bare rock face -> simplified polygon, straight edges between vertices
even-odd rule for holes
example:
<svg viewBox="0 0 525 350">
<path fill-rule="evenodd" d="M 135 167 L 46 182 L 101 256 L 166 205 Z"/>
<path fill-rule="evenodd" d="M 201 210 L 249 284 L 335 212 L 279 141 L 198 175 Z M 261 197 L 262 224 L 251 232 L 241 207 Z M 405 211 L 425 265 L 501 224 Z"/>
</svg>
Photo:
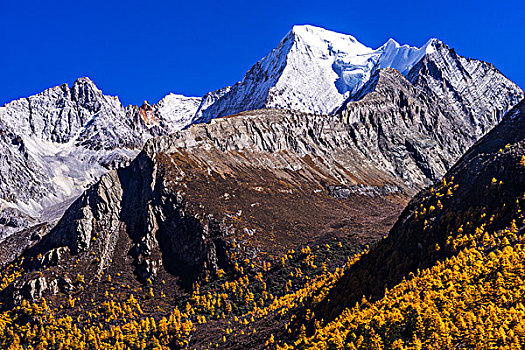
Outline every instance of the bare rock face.
<svg viewBox="0 0 525 350">
<path fill-rule="evenodd" d="M 338 112 L 349 125 L 353 146 L 362 156 L 374 161 L 390 173 L 404 181 L 409 187 L 420 188 L 439 179 L 462 154 L 478 139 L 500 121 L 502 116 L 496 109 L 507 110 L 522 98 L 522 92 L 505 79 L 501 86 L 496 83 L 495 90 L 502 90 L 502 95 L 495 96 L 482 102 L 478 100 L 476 107 L 456 110 L 449 100 L 442 97 L 439 91 L 435 92 L 426 83 L 425 71 L 419 73 L 419 81 L 414 85 L 397 71 L 390 69 L 383 69 L 376 73 L 358 95 L 359 101 L 349 100 Z M 467 84 L 484 86 L 492 82 L 471 79 Z M 490 79 L 491 74 L 486 73 L 483 78 Z M 449 67 L 444 67 L 443 71 L 450 71 Z"/>
<path fill-rule="evenodd" d="M 436 42 L 434 46 L 434 52 L 423 57 L 413 69 L 408 73 L 407 78 L 413 85 L 422 90 L 426 94 L 433 94 L 445 105 L 449 113 L 463 118 L 463 123 L 457 127 L 467 127 L 474 138 L 478 139 L 494 127 L 510 109 L 524 98 L 523 91 L 515 84 L 503 76 L 501 72 L 489 63 L 470 58 L 466 58 L 458 55 L 455 50 L 440 42 Z"/>
<path fill-rule="evenodd" d="M 29 281 L 23 286 L 22 290 L 22 295 L 26 298 L 30 300 L 38 300 L 42 298 L 43 292 L 48 289 L 48 285 L 46 280 L 44 277 L 40 277 Z"/>
</svg>

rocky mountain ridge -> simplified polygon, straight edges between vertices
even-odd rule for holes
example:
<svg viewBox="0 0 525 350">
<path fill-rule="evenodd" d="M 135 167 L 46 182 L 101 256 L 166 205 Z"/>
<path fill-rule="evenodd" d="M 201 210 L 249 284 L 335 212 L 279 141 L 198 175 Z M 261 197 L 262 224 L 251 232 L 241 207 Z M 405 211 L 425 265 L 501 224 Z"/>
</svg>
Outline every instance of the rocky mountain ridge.
<svg viewBox="0 0 525 350">
<path fill-rule="evenodd" d="M 479 232 L 486 232 L 498 236 L 498 231 L 504 229 L 514 220 L 516 225 L 521 228 L 523 216 L 519 207 L 525 191 L 524 175 L 525 171 L 525 101 L 522 101 L 503 118 L 502 122 L 470 148 L 447 173 L 442 180 L 418 193 L 404 210 L 386 238 L 381 241 L 353 267 L 349 269 L 315 312 L 319 318 L 329 322 L 346 307 L 352 306 L 364 296 L 371 300 L 376 300 L 384 294 L 385 288 L 390 289 L 404 278 L 408 279 L 418 271 L 431 267 L 438 261 L 456 254 L 462 247 L 451 246 L 449 236 L 481 239 Z"/>
<path fill-rule="evenodd" d="M 391 38 L 384 45 L 374 50 L 360 43 L 352 36 L 333 32 L 314 26 L 294 26 L 275 49 L 251 68 L 241 81 L 230 87 L 227 92 L 206 108 L 198 111 L 195 121 L 204 122 L 214 118 L 233 114 L 252 109 L 273 108 L 323 114 L 334 113 L 347 99 L 355 100 L 364 94 L 360 91 L 378 69 L 394 68 L 415 85 L 423 79 L 428 79 L 421 87 L 437 95 L 451 99 L 457 105 L 461 104 L 458 100 L 475 106 L 479 98 L 481 104 L 486 104 L 488 98 L 482 95 L 470 96 L 476 89 L 494 86 L 498 86 L 498 94 L 505 98 L 509 97 L 516 103 L 522 98 L 522 92 L 516 85 L 506 79 L 491 65 L 479 60 L 469 59 L 459 56 L 453 50 L 437 39 L 431 39 L 420 48 L 400 45 Z M 500 103 L 496 103 L 490 112 L 498 113 L 500 119 L 506 110 Z M 497 94 L 489 94 L 491 99 Z M 425 78 L 418 78 L 421 73 Z"/>
<path fill-rule="evenodd" d="M 134 159 L 149 138 L 168 134 L 186 127 L 201 103 L 201 99 L 171 94 L 152 107 L 147 101 L 141 106 L 123 106 L 117 97 L 104 95 L 89 78 L 80 78 L 70 87 L 66 84 L 48 89 L 36 95 L 14 101 L 0 108 L 0 119 L 3 141 L 0 146 L 3 150 L 3 170 L 0 174 L 0 212 L 2 232 L 6 234 L 34 224 L 59 218 L 70 203 L 85 189 L 109 170 L 124 166 Z"/>
<path fill-rule="evenodd" d="M 372 78 L 373 89 L 358 101 L 349 101 L 339 113 L 328 116 L 270 109 L 252 111 L 193 125 L 187 129 L 147 141 L 139 157 L 126 168 L 110 172 L 72 204 L 55 228 L 50 227 L 34 242 L 29 242 L 28 257 L 46 256 L 58 249 L 67 249 L 72 258 L 78 255 L 89 260 L 92 252 L 99 257 L 97 273 L 108 267 L 119 241 L 127 242 L 131 267 L 139 280 L 155 279 L 158 271 L 163 269 L 188 281 L 231 267 L 237 259 L 274 259 L 291 247 L 329 237 L 351 237 L 355 245 L 372 242 L 387 229 L 407 199 L 420 188 L 440 178 L 476 139 L 476 125 L 497 124 L 498 118 L 492 114 L 480 114 L 473 124 L 466 122 L 463 114 L 456 114 L 435 95 L 422 92 L 395 69 L 380 69 Z M 369 209 L 380 206 L 383 210 L 382 215 L 371 215 Z M 97 243 L 91 247 L 94 236 Z"/>
</svg>

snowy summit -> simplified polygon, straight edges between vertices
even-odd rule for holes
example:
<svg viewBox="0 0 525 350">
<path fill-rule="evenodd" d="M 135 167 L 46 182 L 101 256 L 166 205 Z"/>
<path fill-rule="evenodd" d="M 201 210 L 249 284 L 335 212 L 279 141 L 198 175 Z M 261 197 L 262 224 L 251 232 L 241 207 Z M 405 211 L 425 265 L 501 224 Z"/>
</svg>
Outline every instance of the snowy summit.
<svg viewBox="0 0 525 350">
<path fill-rule="evenodd" d="M 391 39 L 375 50 L 358 42 L 353 36 L 338 33 L 310 25 L 294 26 L 284 38 L 276 49 L 254 65 L 241 81 L 233 86 L 230 91 L 201 113 L 203 121 L 247 110 L 261 108 L 272 108 L 289 109 L 315 113 L 328 114 L 338 107 L 350 96 L 356 93 L 370 78 L 376 69 L 391 67 L 396 69 L 405 75 L 427 54 L 432 53 L 437 39 L 431 39 L 421 48 L 398 44 L 395 40 Z"/>
</svg>

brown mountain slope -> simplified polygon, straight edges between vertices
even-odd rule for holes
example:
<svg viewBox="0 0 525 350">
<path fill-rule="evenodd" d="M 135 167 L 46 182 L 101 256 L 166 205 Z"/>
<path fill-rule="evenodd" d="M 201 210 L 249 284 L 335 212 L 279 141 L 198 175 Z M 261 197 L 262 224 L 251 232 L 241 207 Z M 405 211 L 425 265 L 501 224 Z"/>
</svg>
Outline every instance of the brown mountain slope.
<svg viewBox="0 0 525 350">
<path fill-rule="evenodd" d="M 329 321 L 341 313 L 343 309 L 360 301 L 363 295 L 375 301 L 383 295 L 385 288 L 391 288 L 402 280 L 418 270 L 430 267 L 437 261 L 454 254 L 457 250 L 446 243 L 448 235 L 474 234 L 475 229 L 486 222 L 485 230 L 491 232 L 504 228 L 513 218 L 521 222 L 523 215 L 517 217 L 517 200 L 525 195 L 525 102 L 522 102 L 510 111 L 501 123 L 472 147 L 445 176 L 444 180 L 421 192 L 410 202 L 386 238 L 381 241 L 344 274 L 315 312 L 318 319 Z"/>
</svg>

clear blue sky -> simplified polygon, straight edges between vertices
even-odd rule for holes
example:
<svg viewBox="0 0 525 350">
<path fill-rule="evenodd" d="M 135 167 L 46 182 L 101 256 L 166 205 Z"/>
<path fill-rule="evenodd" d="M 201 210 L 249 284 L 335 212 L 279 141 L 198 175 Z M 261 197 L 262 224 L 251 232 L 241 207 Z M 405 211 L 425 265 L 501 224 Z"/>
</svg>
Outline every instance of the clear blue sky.
<svg viewBox="0 0 525 350">
<path fill-rule="evenodd" d="M 434 1 L 429 5 L 424 1 L 348 1 L 325 0 L 305 1 L 272 0 L 262 1 L 132 1 L 91 0 L 35 1 L 0 0 L 0 105 L 17 98 L 28 96 L 51 86 L 73 82 L 77 77 L 88 76 L 107 94 L 118 95 L 124 104 L 141 104 L 144 99 L 156 102 L 169 92 L 197 96 L 240 80 L 248 68 L 274 48 L 294 24 L 310 24 L 353 35 L 364 44 L 376 48 L 391 36 L 399 42 L 420 46 L 431 37 L 436 37 L 453 47 L 462 55 L 489 61 L 520 86 L 525 88 L 525 6 L 523 0 L 497 1 Z"/>
</svg>

